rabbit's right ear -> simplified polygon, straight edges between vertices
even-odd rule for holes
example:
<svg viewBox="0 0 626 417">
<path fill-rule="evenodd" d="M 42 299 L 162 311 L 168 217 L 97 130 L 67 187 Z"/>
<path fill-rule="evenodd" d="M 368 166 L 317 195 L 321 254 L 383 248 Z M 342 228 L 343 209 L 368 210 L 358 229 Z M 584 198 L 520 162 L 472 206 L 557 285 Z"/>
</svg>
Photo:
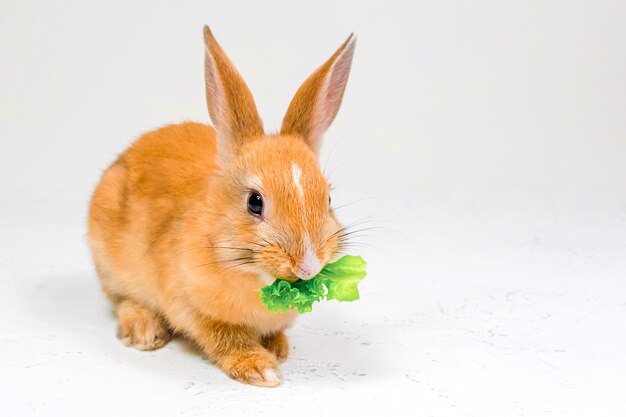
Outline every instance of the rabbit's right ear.
<svg viewBox="0 0 626 417">
<path fill-rule="evenodd" d="M 356 40 L 352 33 L 336 52 L 303 83 L 292 100 L 282 123 L 281 134 L 291 134 L 301 137 L 309 146 L 314 153 L 318 156 L 322 137 L 335 118 L 339 110 L 347 82 L 351 66 Z"/>
<path fill-rule="evenodd" d="M 229 162 L 238 149 L 246 140 L 260 136 L 264 134 L 263 127 L 253 97 L 245 83 L 214 37 L 208 26 L 204 26 L 205 52 L 205 80 L 207 104 L 210 116 L 217 133 L 217 159 L 218 165 L 223 166 Z"/>
</svg>

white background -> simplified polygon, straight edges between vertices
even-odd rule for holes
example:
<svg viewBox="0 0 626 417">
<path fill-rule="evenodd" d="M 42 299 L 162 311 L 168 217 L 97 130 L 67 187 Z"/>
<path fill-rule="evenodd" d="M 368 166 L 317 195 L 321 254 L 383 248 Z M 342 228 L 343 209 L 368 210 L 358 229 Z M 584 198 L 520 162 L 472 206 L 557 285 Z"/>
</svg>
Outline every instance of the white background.
<svg viewBox="0 0 626 417">
<path fill-rule="evenodd" d="M 622 1 L 411 1 L 236 1 L 64 2 L 3 0 L 0 6 L 0 346 L 0 415 L 49 415 L 130 413 L 209 415 L 227 409 L 227 415 L 262 413 L 269 415 L 365 414 L 486 416 L 491 415 L 625 415 L 626 356 L 626 3 Z M 115 322 L 97 282 L 84 241 L 87 200 L 103 169 L 139 134 L 168 123 L 190 120 L 209 122 L 204 101 L 202 25 L 208 24 L 251 88 L 268 131 L 277 130 L 287 105 L 300 83 L 354 31 L 358 38 L 353 68 L 342 109 L 330 132 L 321 158 L 335 185 L 335 204 L 359 201 L 339 211 L 347 224 L 368 215 L 367 225 L 381 228 L 360 237 L 370 273 L 362 285 L 362 299 L 356 303 L 320 305 L 288 332 L 294 347 L 291 360 L 281 368 L 286 382 L 274 391 L 246 387 L 229 380 L 180 340 L 153 354 L 131 351 L 115 339 Z"/>
</svg>

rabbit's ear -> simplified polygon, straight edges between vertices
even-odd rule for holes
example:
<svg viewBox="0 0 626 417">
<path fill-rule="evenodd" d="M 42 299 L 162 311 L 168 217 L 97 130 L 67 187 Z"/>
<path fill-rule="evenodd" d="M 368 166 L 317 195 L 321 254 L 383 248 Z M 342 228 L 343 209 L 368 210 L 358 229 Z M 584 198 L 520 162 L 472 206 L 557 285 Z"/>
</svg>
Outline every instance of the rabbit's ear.
<svg viewBox="0 0 626 417">
<path fill-rule="evenodd" d="M 205 52 L 205 75 L 206 95 L 209 114 L 217 131 L 217 144 L 218 164 L 227 163 L 247 139 L 264 135 L 263 127 L 253 97 L 245 83 L 214 37 L 208 26 L 204 26 Z"/>
<path fill-rule="evenodd" d="M 282 123 L 281 134 L 293 134 L 302 137 L 316 155 L 318 155 L 322 137 L 337 115 L 343 96 L 348 79 L 352 61 L 356 40 L 352 33 L 339 49 L 303 83 L 292 100 Z"/>
</svg>

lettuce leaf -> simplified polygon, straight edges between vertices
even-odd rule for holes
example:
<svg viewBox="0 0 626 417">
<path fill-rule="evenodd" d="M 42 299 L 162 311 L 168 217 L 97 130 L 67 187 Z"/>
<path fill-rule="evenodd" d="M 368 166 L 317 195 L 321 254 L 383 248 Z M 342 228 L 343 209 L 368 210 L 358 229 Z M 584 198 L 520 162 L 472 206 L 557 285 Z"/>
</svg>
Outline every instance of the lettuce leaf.
<svg viewBox="0 0 626 417">
<path fill-rule="evenodd" d="M 314 277 L 308 280 L 299 280 L 293 283 L 279 278 L 270 285 L 261 288 L 260 297 L 261 303 L 271 311 L 280 312 L 297 309 L 300 314 L 312 311 L 312 306 L 315 301 L 321 301 L 322 299 L 342 301 L 353 301 L 359 299 L 358 284 L 366 275 L 366 262 L 359 256 L 347 255 L 335 262 L 328 264 Z"/>
</svg>

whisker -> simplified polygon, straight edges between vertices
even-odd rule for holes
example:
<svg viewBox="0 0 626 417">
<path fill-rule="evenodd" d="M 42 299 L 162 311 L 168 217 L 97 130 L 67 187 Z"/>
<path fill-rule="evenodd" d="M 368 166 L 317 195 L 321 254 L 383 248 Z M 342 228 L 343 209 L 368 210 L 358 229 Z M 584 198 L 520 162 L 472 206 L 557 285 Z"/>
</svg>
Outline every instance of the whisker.
<svg viewBox="0 0 626 417">
<path fill-rule="evenodd" d="M 359 229 L 353 230 L 347 230 L 343 233 L 339 235 L 339 236 L 343 237 L 348 236 L 355 234 L 360 233 L 367 231 L 378 230 L 385 230 L 385 228 L 377 226 L 373 226 L 371 227 L 367 227 Z"/>
<path fill-rule="evenodd" d="M 338 249 L 357 248 L 366 248 L 381 249 L 379 246 L 375 245 L 365 242 L 343 242 L 337 245 Z"/>
<path fill-rule="evenodd" d="M 201 264 L 193 267 L 190 269 L 194 269 L 206 266 L 218 264 L 234 262 L 243 261 L 249 261 L 254 263 L 254 259 L 255 258 L 247 256 L 249 257 L 243 257 L 231 259 L 223 260 L 218 260 L 206 263 Z"/>
<path fill-rule="evenodd" d="M 246 261 L 248 262 L 243 262 L 239 264 L 225 267 L 225 269 L 229 269 L 241 266 L 248 264 L 255 264 L 255 262 L 253 261 Z"/>
<path fill-rule="evenodd" d="M 255 233 L 253 233 L 255 236 L 265 242 L 266 244 L 271 245 L 273 244 L 266 239 L 259 235 Z"/>
<path fill-rule="evenodd" d="M 256 242 L 246 241 L 242 241 L 245 243 L 256 245 L 263 248 L 267 246 L 268 245 L 264 245 Z"/>
<path fill-rule="evenodd" d="M 366 198 L 362 198 L 340 205 L 341 206 L 332 207 L 333 210 L 338 210 L 342 208 L 346 207 L 365 201 L 371 200 L 375 200 L 374 198 L 368 197 L 364 197 Z"/>
<path fill-rule="evenodd" d="M 254 249 L 246 248 L 233 247 L 223 246 L 205 246 L 205 248 L 209 248 L 226 249 L 234 250 L 247 251 L 254 251 Z"/>
<path fill-rule="evenodd" d="M 374 219 L 375 215 L 376 216 L 383 213 L 373 213 L 375 214 L 368 215 L 354 221 L 345 226 L 343 226 L 347 228 L 352 227 L 355 225 L 364 224 L 368 222 L 380 222 L 384 220 L 378 219 Z"/>
</svg>

